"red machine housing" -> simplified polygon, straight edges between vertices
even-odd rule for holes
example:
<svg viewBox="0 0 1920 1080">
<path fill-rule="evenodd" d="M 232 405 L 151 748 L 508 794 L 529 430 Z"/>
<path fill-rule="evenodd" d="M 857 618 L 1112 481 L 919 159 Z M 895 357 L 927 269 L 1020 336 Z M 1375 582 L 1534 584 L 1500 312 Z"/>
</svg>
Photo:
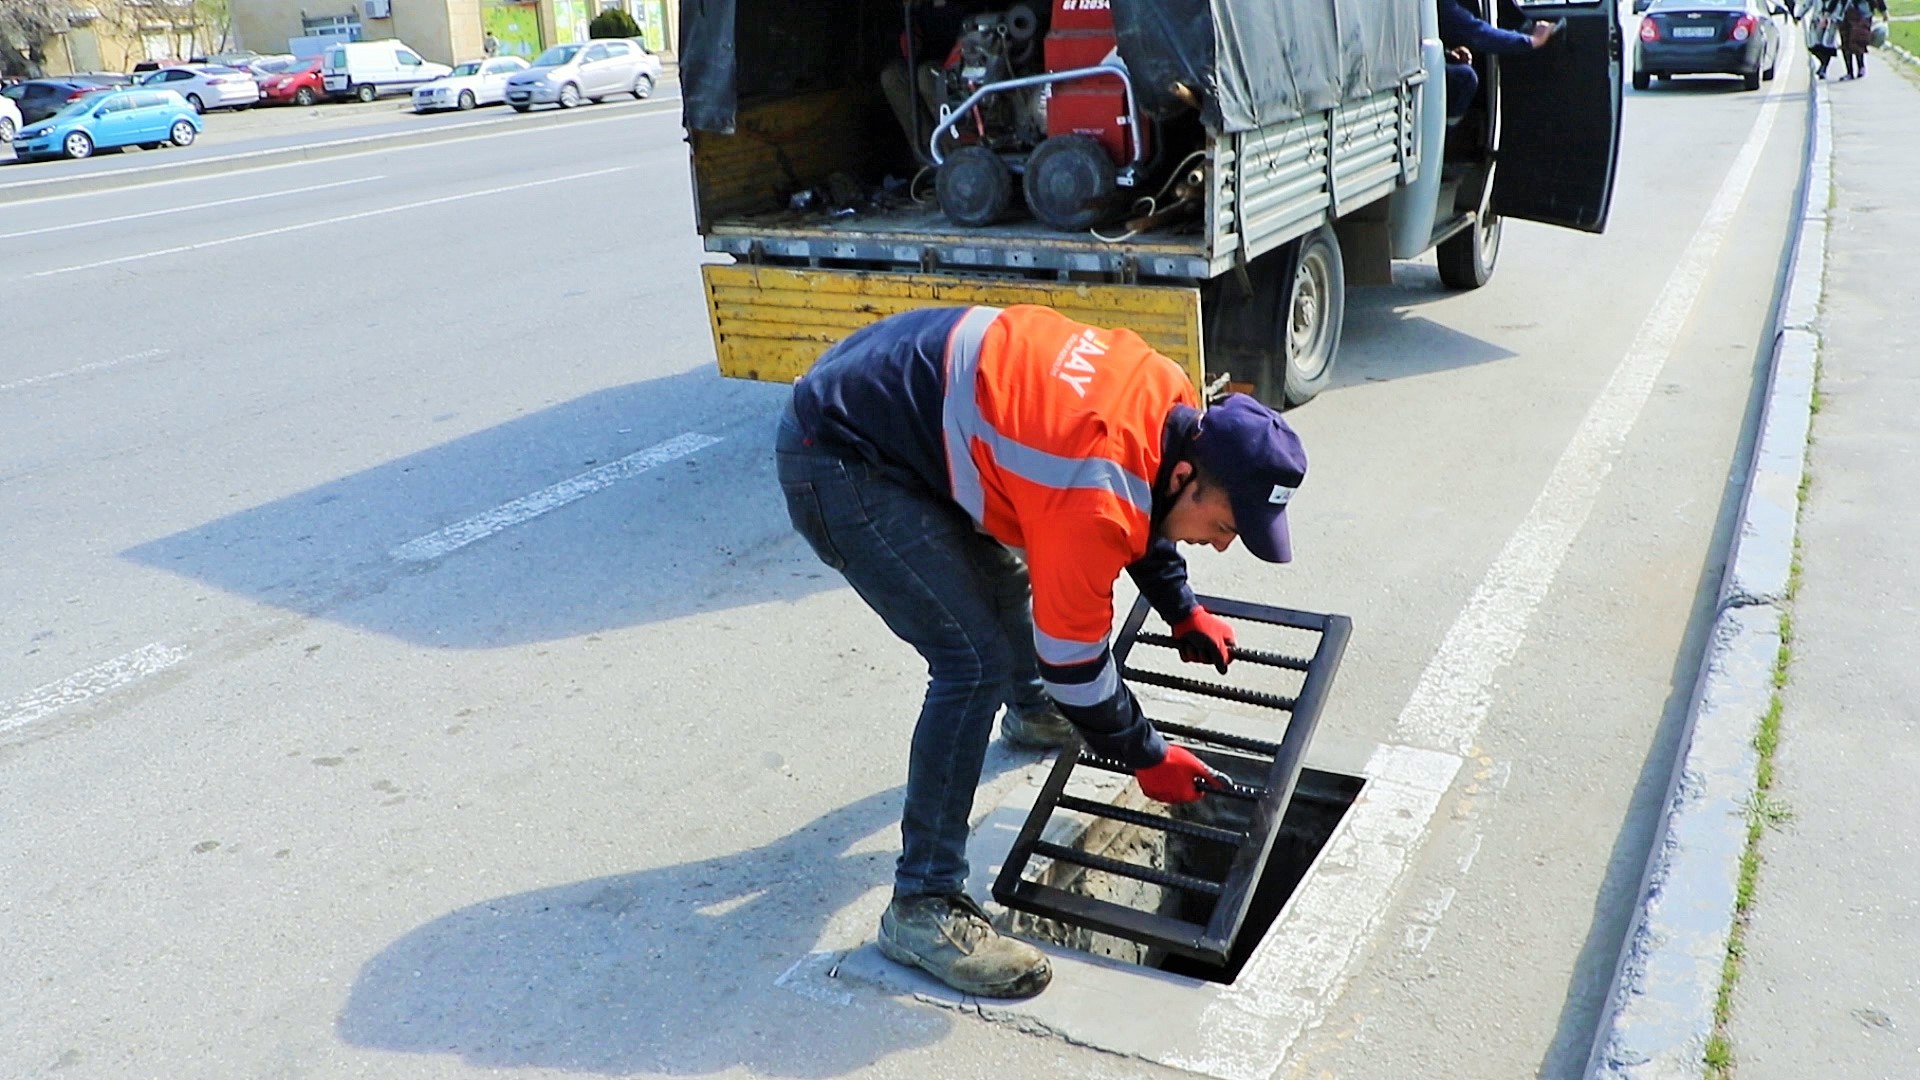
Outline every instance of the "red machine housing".
<svg viewBox="0 0 1920 1080">
<path fill-rule="evenodd" d="M 1117 165 L 1126 165 L 1133 160 L 1125 86 L 1117 77 L 1101 76 L 1051 84 L 1047 104 L 1048 135 L 1081 134 L 1094 138 Z M 1044 40 L 1044 69 L 1050 73 L 1097 66 L 1114 52 L 1117 42 L 1111 12 L 1111 0 L 1053 0 L 1049 31 Z M 1146 125 L 1140 130 L 1143 157 L 1149 150 Z"/>
</svg>

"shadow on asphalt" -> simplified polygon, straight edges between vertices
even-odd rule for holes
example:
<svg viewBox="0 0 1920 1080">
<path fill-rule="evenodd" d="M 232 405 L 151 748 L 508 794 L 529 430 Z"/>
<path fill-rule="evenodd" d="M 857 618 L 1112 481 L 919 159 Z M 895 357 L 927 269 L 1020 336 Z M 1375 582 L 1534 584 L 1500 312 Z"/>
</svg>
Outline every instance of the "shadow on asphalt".
<svg viewBox="0 0 1920 1080">
<path fill-rule="evenodd" d="M 1624 818 L 1618 828 L 1555 1031 L 1538 1073 L 1540 1077 L 1578 1076 L 1584 1072 L 1598 1028 L 1606 1021 L 1616 968 L 1637 906 L 1640 888 L 1659 830 L 1664 827 L 1673 771 L 1689 736 L 1688 724 L 1701 665 L 1719 615 L 1719 600 L 1727 561 L 1736 538 L 1749 472 L 1767 401 L 1774 334 L 1785 299 L 1783 291 L 1794 252 L 1791 241 L 1783 248 L 1775 275 L 1774 298 L 1762 326 L 1770 328 L 1756 348 L 1751 367 L 1749 399 L 1734 458 L 1735 465 L 1724 486 L 1708 551 L 1712 555 L 1699 569 L 1691 614 L 1669 678 L 1669 691 Z M 1794 206 L 1801 204 L 1805 176 L 1796 188 Z"/>
<path fill-rule="evenodd" d="M 191 578 L 255 602 L 432 647 L 475 649 L 563 639 L 748 605 L 791 600 L 844 585 L 840 577 L 818 562 L 791 527 L 773 470 L 772 433 L 785 388 L 723 380 L 704 365 L 683 374 L 596 392 L 122 552 L 135 563 Z M 722 440 L 427 562 L 402 562 L 393 549 L 688 432 L 690 428 Z M 688 418 L 725 416 L 722 427 Z"/>
<path fill-rule="evenodd" d="M 584 881 L 482 902 L 437 918 L 390 944 L 362 967 L 335 1027 L 340 1038 L 355 1046 L 414 1054 L 455 1055 L 471 1067 L 546 1068 L 588 1073 L 702 1075 L 743 1071 L 753 1075 L 822 1078 L 846 1074 L 901 1051 L 940 1042 L 953 1023 L 942 1011 L 835 1007 L 814 1003 L 774 984 L 785 970 L 814 949 L 829 919 L 873 888 L 889 883 L 894 851 L 849 854 L 848 847 L 897 821 L 903 788 L 896 787 L 843 807 L 770 844 L 706 860 Z M 989 776 L 1024 763 L 996 744 L 986 766 Z M 662 828 L 636 812 L 635 828 Z"/>
<path fill-rule="evenodd" d="M 1367 383 L 1409 378 L 1514 358 L 1515 352 L 1413 313 L 1413 308 L 1459 295 L 1442 287 L 1433 267 L 1397 265 L 1394 286 L 1349 289 L 1340 352 L 1329 388 L 1335 390 Z M 1516 321 L 1528 317 L 1517 313 Z"/>
</svg>

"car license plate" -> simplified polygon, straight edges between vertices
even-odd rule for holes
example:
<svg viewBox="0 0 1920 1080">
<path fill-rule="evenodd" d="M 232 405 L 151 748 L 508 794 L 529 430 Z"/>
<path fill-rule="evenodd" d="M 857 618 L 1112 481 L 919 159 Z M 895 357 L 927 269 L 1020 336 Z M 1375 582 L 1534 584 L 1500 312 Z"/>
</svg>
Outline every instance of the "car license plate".
<svg viewBox="0 0 1920 1080">
<path fill-rule="evenodd" d="M 1672 34 L 1676 39 L 1683 38 L 1713 38 L 1716 34 L 1716 28 L 1709 26 L 1680 26 L 1673 29 Z"/>
</svg>

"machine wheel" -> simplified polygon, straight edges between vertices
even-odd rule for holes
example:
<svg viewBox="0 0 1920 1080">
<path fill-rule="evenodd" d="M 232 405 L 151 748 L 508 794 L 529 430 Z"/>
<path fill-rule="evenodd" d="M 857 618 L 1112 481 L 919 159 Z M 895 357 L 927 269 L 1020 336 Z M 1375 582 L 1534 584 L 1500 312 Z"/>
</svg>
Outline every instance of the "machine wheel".
<svg viewBox="0 0 1920 1080">
<path fill-rule="evenodd" d="M 947 156 L 936 175 L 936 196 L 941 209 L 950 220 L 963 227 L 982 227 L 993 224 L 1004 216 L 1012 201 L 1013 177 L 1008 165 L 990 149 L 978 145 L 962 147 Z"/>
<path fill-rule="evenodd" d="M 188 94 L 187 99 L 190 106 L 194 109 L 195 113 L 203 115 L 206 111 L 203 101 L 197 94 Z"/>
<path fill-rule="evenodd" d="M 1645 91 L 1650 88 L 1651 78 L 1649 73 L 1635 68 L 1632 74 L 1632 87 L 1638 91 Z"/>
<path fill-rule="evenodd" d="M 170 142 L 177 147 L 185 147 L 191 145 L 197 137 L 197 131 L 190 122 L 183 120 L 177 120 L 170 129 Z"/>
<path fill-rule="evenodd" d="M 511 106 L 514 111 L 518 113 L 526 113 L 530 111 L 531 106 L 528 104 L 512 104 Z"/>
<path fill-rule="evenodd" d="M 1762 78 L 1766 81 L 1774 81 L 1776 74 L 1778 59 L 1777 48 L 1775 54 L 1769 61 L 1767 66 L 1762 73 Z"/>
<path fill-rule="evenodd" d="M 66 136 L 62 144 L 62 152 L 69 159 L 83 159 L 91 156 L 94 151 L 94 143 L 86 133 L 81 131 L 73 131 Z"/>
<path fill-rule="evenodd" d="M 353 96 L 361 103 L 371 103 L 375 101 L 378 95 L 377 87 L 372 84 L 359 84 L 353 88 Z"/>
<path fill-rule="evenodd" d="M 477 103 L 474 94 L 470 91 L 463 91 L 460 94 L 457 100 L 457 108 L 462 111 L 466 111 L 474 109 Z"/>
<path fill-rule="evenodd" d="M 578 86 L 572 83 L 567 83 L 561 89 L 558 100 L 559 106 L 563 109 L 570 109 L 580 105 L 582 98 Z"/>
<path fill-rule="evenodd" d="M 1486 213 L 1475 224 L 1444 241 L 1436 249 L 1439 274 L 1443 284 L 1452 289 L 1469 290 L 1484 286 L 1492 277 L 1498 258 L 1503 220 L 1496 214 Z"/>
<path fill-rule="evenodd" d="M 11 117 L 0 118 L 0 142 L 11 143 L 16 133 L 14 122 Z"/>
<path fill-rule="evenodd" d="M 293 101 L 297 106 L 306 107 L 314 105 L 317 101 L 317 97 L 310 87 L 301 87 L 295 93 Z"/>
<path fill-rule="evenodd" d="M 1096 140 L 1083 134 L 1049 136 L 1029 156 L 1022 184 L 1029 208 L 1044 223 L 1062 231 L 1083 231 L 1108 220 L 1117 206 L 1116 168 L 1105 150 Z"/>
<path fill-rule="evenodd" d="M 1760 71 L 1756 66 L 1756 69 L 1742 75 L 1743 85 L 1743 89 L 1750 91 L 1759 90 L 1762 80 Z"/>
<path fill-rule="evenodd" d="M 654 81 L 651 75 L 643 73 L 637 77 L 631 90 L 632 97 L 643 100 L 651 96 L 654 89 Z"/>
</svg>

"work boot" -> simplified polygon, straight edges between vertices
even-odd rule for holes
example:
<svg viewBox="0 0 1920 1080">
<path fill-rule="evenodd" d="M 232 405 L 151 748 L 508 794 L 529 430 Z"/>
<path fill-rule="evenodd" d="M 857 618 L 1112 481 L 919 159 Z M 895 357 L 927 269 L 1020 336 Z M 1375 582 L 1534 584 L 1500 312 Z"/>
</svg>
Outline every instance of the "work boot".
<svg viewBox="0 0 1920 1080">
<path fill-rule="evenodd" d="M 1008 706 L 1001 717 L 1001 734 L 1006 741 L 1015 747 L 1038 750 L 1054 749 L 1067 745 L 1074 733 L 1073 726 L 1050 700 L 1039 705 L 1026 707 Z"/>
<path fill-rule="evenodd" d="M 895 897 L 882 916 L 878 944 L 881 954 L 898 963 L 923 969 L 957 991 L 982 997 L 1017 998 L 1036 995 L 1050 983 L 1051 969 L 1047 956 L 1035 946 L 997 933 L 978 904 L 961 892 L 950 896 Z"/>
</svg>

